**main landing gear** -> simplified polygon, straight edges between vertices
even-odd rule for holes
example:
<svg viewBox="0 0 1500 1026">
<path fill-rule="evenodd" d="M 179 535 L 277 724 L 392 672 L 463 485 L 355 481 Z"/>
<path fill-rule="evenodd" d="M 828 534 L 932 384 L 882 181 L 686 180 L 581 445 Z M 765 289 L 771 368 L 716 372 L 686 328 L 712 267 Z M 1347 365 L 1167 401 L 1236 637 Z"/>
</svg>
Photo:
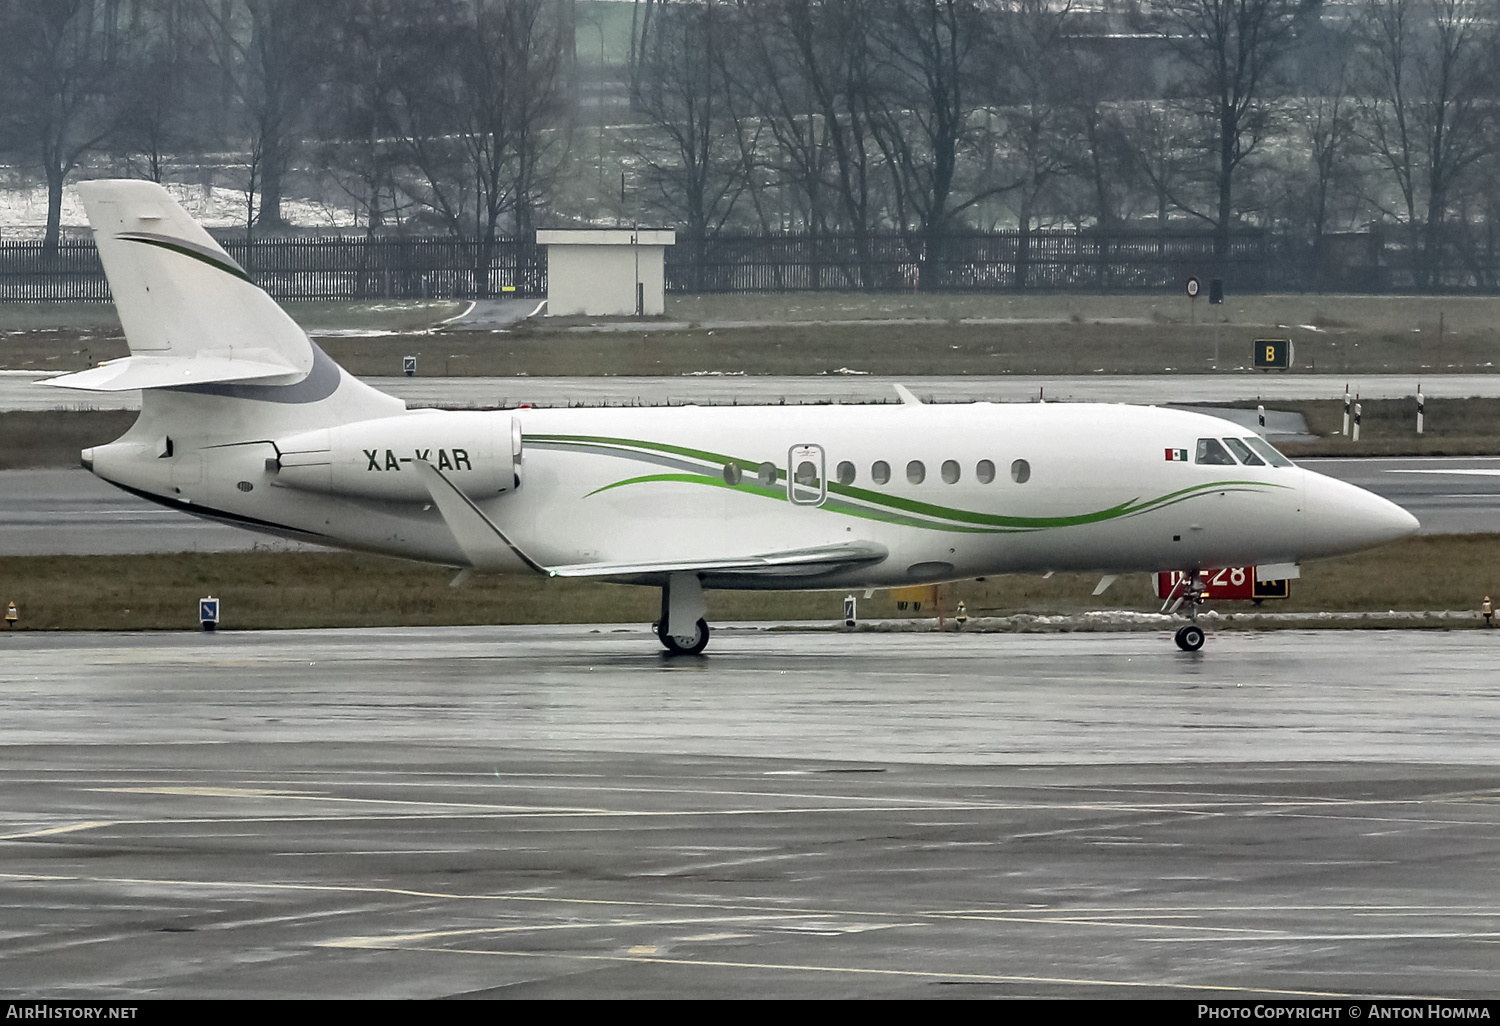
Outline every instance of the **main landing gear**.
<svg viewBox="0 0 1500 1026">
<path fill-rule="evenodd" d="M 707 610 L 700 579 L 693 573 L 673 573 L 663 588 L 661 619 L 654 625 L 659 639 L 671 656 L 700 654 L 708 643 L 710 631 L 704 616 Z"/>
<path fill-rule="evenodd" d="M 1196 652 L 1202 648 L 1207 636 L 1197 622 L 1198 608 L 1204 600 L 1206 589 L 1199 573 L 1194 569 L 1184 573 L 1184 583 L 1180 592 L 1173 601 L 1169 601 L 1167 611 L 1174 612 L 1186 603 L 1190 623 L 1179 628 L 1174 635 L 1175 642 L 1180 649 L 1187 652 Z"/>
</svg>

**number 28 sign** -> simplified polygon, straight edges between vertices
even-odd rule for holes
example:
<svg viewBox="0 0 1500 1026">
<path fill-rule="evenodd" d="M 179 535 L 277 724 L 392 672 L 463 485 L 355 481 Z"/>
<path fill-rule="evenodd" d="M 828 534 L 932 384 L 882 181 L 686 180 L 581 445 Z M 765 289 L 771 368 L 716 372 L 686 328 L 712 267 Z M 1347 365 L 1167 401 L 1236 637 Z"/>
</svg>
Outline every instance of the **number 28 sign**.
<svg viewBox="0 0 1500 1026">
<path fill-rule="evenodd" d="M 1256 581 L 1255 567 L 1231 567 L 1199 571 L 1205 590 L 1205 598 L 1209 600 L 1253 600 L 1289 597 L 1289 582 L 1285 580 L 1267 581 Z M 1186 574 L 1182 570 L 1156 573 L 1152 581 L 1157 598 L 1165 599 L 1180 594 L 1186 581 Z"/>
</svg>

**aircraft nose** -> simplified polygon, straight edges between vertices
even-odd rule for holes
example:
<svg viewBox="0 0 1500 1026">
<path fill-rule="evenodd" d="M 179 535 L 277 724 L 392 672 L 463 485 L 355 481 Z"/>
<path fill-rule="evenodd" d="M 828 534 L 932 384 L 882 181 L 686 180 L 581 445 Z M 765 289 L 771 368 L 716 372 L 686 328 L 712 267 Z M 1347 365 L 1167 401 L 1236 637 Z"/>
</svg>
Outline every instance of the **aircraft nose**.
<svg viewBox="0 0 1500 1026">
<path fill-rule="evenodd" d="M 1305 471 L 1305 515 L 1306 539 L 1313 554 L 1334 554 L 1361 550 L 1409 536 L 1421 527 L 1415 517 L 1397 504 L 1356 486 L 1310 471 Z"/>
</svg>

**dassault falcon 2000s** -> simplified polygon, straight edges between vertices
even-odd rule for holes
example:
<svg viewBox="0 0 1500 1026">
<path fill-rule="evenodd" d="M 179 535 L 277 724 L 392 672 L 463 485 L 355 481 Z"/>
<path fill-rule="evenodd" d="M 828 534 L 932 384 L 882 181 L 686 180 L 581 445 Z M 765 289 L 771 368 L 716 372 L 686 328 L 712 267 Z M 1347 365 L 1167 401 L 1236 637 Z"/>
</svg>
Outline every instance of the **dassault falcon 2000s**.
<svg viewBox="0 0 1500 1026">
<path fill-rule="evenodd" d="M 1403 509 L 1368 492 L 1295 466 L 1258 436 L 1224 420 L 1185 412 L 1113 404 L 925 405 L 905 391 L 900 406 L 538 409 L 463 412 L 413 410 L 342 371 L 160 186 L 142 181 L 97 181 L 79 185 L 131 355 L 49 382 L 53 386 L 104 391 L 142 390 L 142 415 L 120 440 L 83 451 L 83 462 L 98 476 L 140 497 L 248 529 L 478 571 L 592 578 L 662 587 L 661 643 L 672 653 L 700 652 L 708 640 L 704 589 L 876 589 L 1016 572 L 1182 570 L 1258 565 L 1264 578 L 1293 576 L 1304 559 L 1354 551 L 1411 534 L 1419 524 Z M 1177 632 L 1180 647 L 1198 649 L 1204 636 L 1194 621 Z"/>
</svg>

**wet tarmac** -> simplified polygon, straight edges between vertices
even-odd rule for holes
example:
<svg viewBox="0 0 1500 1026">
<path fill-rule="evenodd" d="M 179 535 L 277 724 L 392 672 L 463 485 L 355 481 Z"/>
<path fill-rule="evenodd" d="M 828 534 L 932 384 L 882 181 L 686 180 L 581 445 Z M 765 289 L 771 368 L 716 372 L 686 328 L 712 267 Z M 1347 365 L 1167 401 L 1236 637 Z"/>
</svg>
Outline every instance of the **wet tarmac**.
<svg viewBox="0 0 1500 1026">
<path fill-rule="evenodd" d="M 0 993 L 13 997 L 861 996 L 1494 997 L 1500 964 L 1500 765 L 1500 631 L 1220 633 L 1197 655 L 1178 653 L 1167 635 L 851 635 L 721 628 L 704 658 L 667 660 L 643 627 L 575 626 L 147 635 L 0 635 Z"/>
</svg>

